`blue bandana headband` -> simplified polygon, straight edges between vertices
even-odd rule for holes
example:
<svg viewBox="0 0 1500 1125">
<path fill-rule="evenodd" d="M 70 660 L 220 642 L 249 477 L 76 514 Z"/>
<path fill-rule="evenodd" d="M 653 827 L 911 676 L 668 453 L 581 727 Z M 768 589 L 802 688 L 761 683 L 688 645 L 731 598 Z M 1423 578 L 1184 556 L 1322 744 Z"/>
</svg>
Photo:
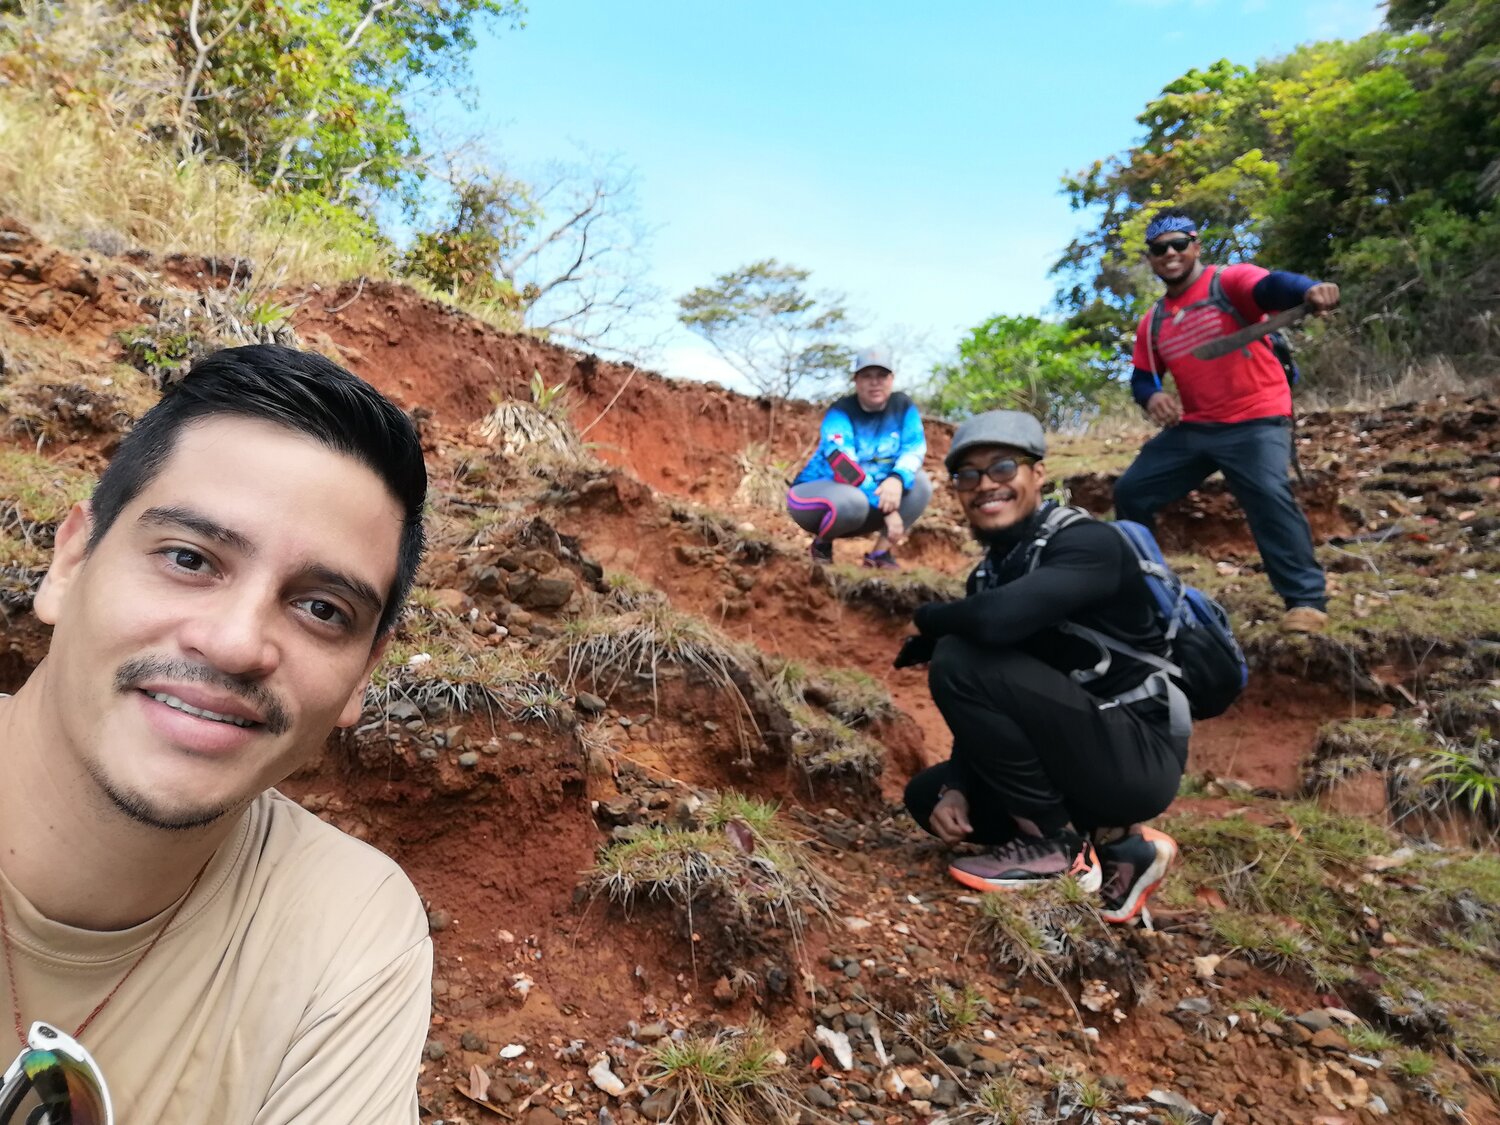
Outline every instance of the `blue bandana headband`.
<svg viewBox="0 0 1500 1125">
<path fill-rule="evenodd" d="M 1151 220 L 1146 229 L 1146 241 L 1151 242 L 1164 234 L 1176 232 L 1194 232 L 1198 231 L 1198 225 L 1191 219 L 1180 216 L 1164 216 Z"/>
</svg>

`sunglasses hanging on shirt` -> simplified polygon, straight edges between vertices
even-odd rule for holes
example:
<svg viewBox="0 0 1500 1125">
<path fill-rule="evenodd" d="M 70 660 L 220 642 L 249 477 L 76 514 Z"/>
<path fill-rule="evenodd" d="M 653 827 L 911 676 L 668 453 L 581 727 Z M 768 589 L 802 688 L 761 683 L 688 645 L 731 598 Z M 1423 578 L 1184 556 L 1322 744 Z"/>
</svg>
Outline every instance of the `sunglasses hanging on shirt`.
<svg viewBox="0 0 1500 1125">
<path fill-rule="evenodd" d="M 112 1106 L 104 1078 L 91 1056 L 76 1040 L 48 1024 L 39 1021 L 32 1024 L 25 1047 L 5 1072 L 0 1091 L 0 1125 L 114 1125 Z"/>
</svg>

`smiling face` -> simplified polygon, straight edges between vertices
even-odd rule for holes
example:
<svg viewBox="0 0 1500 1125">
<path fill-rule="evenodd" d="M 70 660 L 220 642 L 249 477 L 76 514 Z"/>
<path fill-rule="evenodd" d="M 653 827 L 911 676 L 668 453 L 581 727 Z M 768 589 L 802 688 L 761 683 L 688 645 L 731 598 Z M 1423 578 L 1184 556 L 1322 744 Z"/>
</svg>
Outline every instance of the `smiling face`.
<svg viewBox="0 0 1500 1125">
<path fill-rule="evenodd" d="M 1044 462 L 1025 463 L 1031 460 L 1030 455 L 1006 446 L 988 445 L 967 449 L 959 460 L 956 471 L 973 470 L 981 474 L 976 488 L 971 491 L 959 491 L 957 495 L 974 535 L 981 540 L 1012 528 L 1031 516 L 1041 504 L 1046 472 Z M 1005 482 L 996 482 L 984 471 L 1007 460 L 1016 462 L 1015 476 Z"/>
<path fill-rule="evenodd" d="M 1164 233 L 1147 245 L 1166 250 L 1161 256 L 1147 251 L 1146 259 L 1156 276 L 1169 285 L 1186 280 L 1191 276 L 1198 265 L 1201 249 L 1196 232 L 1179 232 Z M 1181 250 L 1171 248 L 1185 241 L 1187 245 Z"/>
<path fill-rule="evenodd" d="M 167 829 L 203 825 L 240 808 L 313 756 L 334 727 L 352 725 L 359 717 L 366 682 L 383 645 L 374 644 L 381 604 L 395 577 L 403 513 L 379 476 L 361 463 L 300 434 L 267 422 L 219 416 L 186 426 L 160 472 L 122 511 L 91 553 L 87 548 L 89 517 L 85 507 L 75 509 L 58 533 L 55 559 L 36 600 L 37 615 L 56 626 L 47 660 L 48 717 L 62 753 L 72 755 L 115 807 L 137 821 Z"/>
<path fill-rule="evenodd" d="M 889 400 L 893 390 L 894 380 L 893 372 L 883 367 L 875 366 L 867 366 L 855 374 L 856 394 L 861 407 L 865 410 L 873 413 L 881 411 Z"/>
</svg>

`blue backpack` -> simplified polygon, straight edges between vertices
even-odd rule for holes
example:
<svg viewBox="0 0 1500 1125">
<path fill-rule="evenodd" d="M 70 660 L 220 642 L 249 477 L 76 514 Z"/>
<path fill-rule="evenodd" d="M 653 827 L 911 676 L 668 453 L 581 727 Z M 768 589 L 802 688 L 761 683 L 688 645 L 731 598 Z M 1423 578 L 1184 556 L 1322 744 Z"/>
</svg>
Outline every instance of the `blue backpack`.
<svg viewBox="0 0 1500 1125">
<path fill-rule="evenodd" d="M 1157 617 L 1168 646 L 1169 659 L 1145 652 L 1093 629 L 1066 622 L 1058 629 L 1093 642 L 1100 651 L 1100 662 L 1073 675 L 1082 684 L 1105 675 L 1116 652 L 1156 669 L 1140 686 L 1110 701 L 1116 705 L 1148 698 L 1162 698 L 1169 706 L 1173 733 L 1186 737 L 1192 720 L 1219 716 L 1239 697 L 1248 682 L 1249 668 L 1222 606 L 1200 590 L 1184 583 L 1167 563 L 1151 531 L 1141 524 L 1122 520 L 1107 524 L 1120 534 L 1132 550 L 1155 604 Z M 1028 571 L 1038 565 L 1042 549 L 1056 531 L 1093 516 L 1079 508 L 1058 506 L 1049 511 L 1029 549 Z"/>
</svg>

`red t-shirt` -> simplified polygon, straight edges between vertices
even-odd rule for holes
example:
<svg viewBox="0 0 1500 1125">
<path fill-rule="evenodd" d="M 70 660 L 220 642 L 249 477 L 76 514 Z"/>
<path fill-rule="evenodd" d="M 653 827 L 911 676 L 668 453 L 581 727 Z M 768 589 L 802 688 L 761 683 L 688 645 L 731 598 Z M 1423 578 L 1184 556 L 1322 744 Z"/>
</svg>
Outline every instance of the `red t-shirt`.
<svg viewBox="0 0 1500 1125">
<path fill-rule="evenodd" d="M 1258 341 L 1218 359 L 1203 360 L 1192 357 L 1191 349 L 1242 327 L 1232 316 L 1208 303 L 1210 279 L 1217 267 L 1224 293 L 1249 324 L 1259 322 L 1267 314 L 1253 302 L 1252 289 L 1269 271 L 1248 263 L 1207 268 L 1184 294 L 1163 298 L 1166 313 L 1159 331 L 1154 364 L 1150 344 L 1150 310 L 1137 327 L 1133 360 L 1135 367 L 1161 375 L 1170 371 L 1182 402 L 1184 422 L 1233 422 L 1292 415 L 1291 393 L 1284 370 L 1267 344 Z"/>
</svg>

